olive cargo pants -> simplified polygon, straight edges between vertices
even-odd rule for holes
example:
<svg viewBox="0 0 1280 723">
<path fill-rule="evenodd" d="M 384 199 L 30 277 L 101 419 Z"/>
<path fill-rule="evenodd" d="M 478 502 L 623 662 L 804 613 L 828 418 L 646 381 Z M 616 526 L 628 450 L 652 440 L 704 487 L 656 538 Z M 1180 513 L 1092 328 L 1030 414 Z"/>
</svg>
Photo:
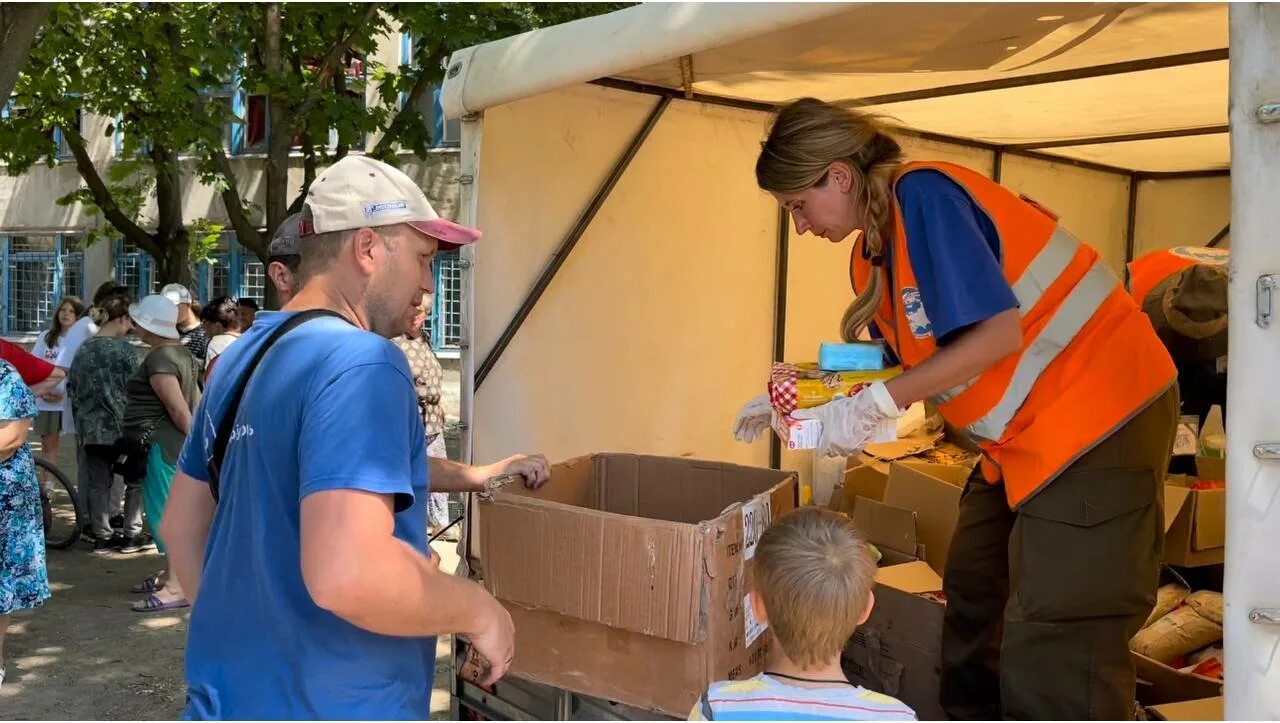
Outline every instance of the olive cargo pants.
<svg viewBox="0 0 1280 723">
<path fill-rule="evenodd" d="M 1002 485 L 988 485 L 976 471 L 964 491 L 943 580 L 947 603 L 943 631 L 940 703 L 952 719 L 1124 720 L 1133 718 L 1136 679 L 1127 644 L 1154 607 L 1163 543 L 1163 475 L 1169 462 L 1179 409 L 1177 390 L 1173 388 L 1092 449 L 1014 511 L 1009 508 Z"/>
</svg>

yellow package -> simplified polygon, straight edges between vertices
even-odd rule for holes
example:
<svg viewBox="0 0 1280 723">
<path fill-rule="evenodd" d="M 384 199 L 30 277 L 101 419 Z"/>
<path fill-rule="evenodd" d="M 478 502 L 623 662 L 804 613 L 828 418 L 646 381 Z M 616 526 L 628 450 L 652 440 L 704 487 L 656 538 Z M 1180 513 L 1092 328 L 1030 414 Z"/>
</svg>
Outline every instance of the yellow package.
<svg viewBox="0 0 1280 723">
<path fill-rule="evenodd" d="M 865 385 L 889 380 L 902 373 L 901 367 L 870 371 L 826 372 L 819 370 L 816 363 L 800 364 L 775 364 L 769 389 L 772 405 L 782 414 L 788 414 L 796 409 L 804 409 L 820 406 L 839 396 L 849 396 Z"/>
</svg>

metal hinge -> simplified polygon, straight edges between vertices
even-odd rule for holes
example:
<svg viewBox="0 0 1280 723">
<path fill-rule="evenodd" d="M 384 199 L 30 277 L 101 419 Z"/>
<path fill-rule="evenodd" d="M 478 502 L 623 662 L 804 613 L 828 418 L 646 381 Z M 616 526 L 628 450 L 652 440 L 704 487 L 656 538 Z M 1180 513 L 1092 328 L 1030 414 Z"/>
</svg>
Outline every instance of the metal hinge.
<svg viewBox="0 0 1280 723">
<path fill-rule="evenodd" d="M 464 175 L 460 175 L 458 179 L 458 183 L 462 185 L 469 185 L 474 183 L 474 176 L 469 174 Z"/>
<path fill-rule="evenodd" d="M 1280 286 L 1280 276 L 1274 275 L 1263 275 L 1258 278 L 1256 284 L 1256 322 L 1258 326 L 1264 329 L 1270 328 L 1275 312 L 1275 302 L 1274 298 L 1276 288 Z"/>
<path fill-rule="evenodd" d="M 1280 608 L 1256 608 L 1249 611 L 1248 618 L 1251 623 L 1262 625 L 1275 625 L 1280 626 Z"/>
<path fill-rule="evenodd" d="M 1253 448 L 1253 453 L 1254 457 L 1260 460 L 1280 460 L 1280 443 L 1258 443 Z"/>
<path fill-rule="evenodd" d="M 1280 103 L 1269 103 L 1259 106 L 1256 112 L 1256 117 L 1260 123 L 1273 123 L 1280 122 Z"/>
<path fill-rule="evenodd" d="M 469 259 L 459 258 L 458 261 L 458 267 L 461 269 L 470 269 L 473 264 Z"/>
</svg>

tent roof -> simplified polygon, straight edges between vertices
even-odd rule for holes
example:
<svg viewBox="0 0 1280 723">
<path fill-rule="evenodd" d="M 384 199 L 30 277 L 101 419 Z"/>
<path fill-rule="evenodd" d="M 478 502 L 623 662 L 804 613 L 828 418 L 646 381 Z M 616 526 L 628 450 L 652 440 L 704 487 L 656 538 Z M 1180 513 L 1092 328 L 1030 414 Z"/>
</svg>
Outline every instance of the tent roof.
<svg viewBox="0 0 1280 723">
<path fill-rule="evenodd" d="M 569 85 L 598 80 L 639 90 L 686 94 L 708 101 L 764 107 L 806 95 L 864 105 L 914 130 L 1017 151 L 1033 151 L 1119 169 L 1157 173 L 1219 170 L 1230 167 L 1227 121 L 1227 5 L 1216 3 L 859 3 L 849 4 L 771 3 L 646 4 L 465 49 L 452 56 L 441 98 L 447 114 L 454 117 Z"/>
</svg>

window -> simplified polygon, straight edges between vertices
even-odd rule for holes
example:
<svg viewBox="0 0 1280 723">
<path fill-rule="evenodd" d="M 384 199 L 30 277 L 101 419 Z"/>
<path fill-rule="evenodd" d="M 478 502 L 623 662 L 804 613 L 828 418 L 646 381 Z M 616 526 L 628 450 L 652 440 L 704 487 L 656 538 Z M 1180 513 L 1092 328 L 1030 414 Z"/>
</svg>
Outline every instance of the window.
<svg viewBox="0 0 1280 723">
<path fill-rule="evenodd" d="M 139 299 L 150 294 L 157 293 L 158 281 L 155 271 L 155 262 L 149 254 L 128 242 L 116 241 L 115 265 L 116 279 L 118 284 L 129 288 L 134 296 Z"/>
<path fill-rule="evenodd" d="M 0 253 L 3 257 L 4 311 L 2 325 L 4 334 L 36 333 L 47 328 L 51 315 L 56 312 L 59 301 L 66 296 L 84 296 L 82 237 L 77 233 L 63 234 L 17 235 L 0 236 Z"/>
<path fill-rule="evenodd" d="M 461 144 L 461 123 L 459 119 L 446 120 L 440 102 L 440 88 L 433 85 L 423 95 L 415 107 L 431 130 L 431 144 L 436 147 L 455 147 Z M 401 33 L 401 65 L 414 65 L 415 40 L 411 33 Z M 408 97 L 402 93 L 399 104 L 403 107 Z"/>
<path fill-rule="evenodd" d="M 436 349 L 456 349 L 460 345 L 462 333 L 461 263 L 458 251 L 444 252 L 437 257 L 435 267 L 435 280 L 436 292 L 432 313 L 428 320 L 428 332 L 432 347 Z"/>
<path fill-rule="evenodd" d="M 55 127 L 44 132 L 44 134 L 57 148 L 55 157 L 59 160 L 69 160 L 74 158 L 68 143 L 61 127 Z M 11 100 L 0 109 L 0 117 L 6 118 L 10 117 L 21 118 L 27 115 L 29 109 L 22 106 L 15 106 Z M 77 132 L 83 133 L 83 126 L 84 114 L 83 109 L 75 109 L 75 122 Z"/>
</svg>

